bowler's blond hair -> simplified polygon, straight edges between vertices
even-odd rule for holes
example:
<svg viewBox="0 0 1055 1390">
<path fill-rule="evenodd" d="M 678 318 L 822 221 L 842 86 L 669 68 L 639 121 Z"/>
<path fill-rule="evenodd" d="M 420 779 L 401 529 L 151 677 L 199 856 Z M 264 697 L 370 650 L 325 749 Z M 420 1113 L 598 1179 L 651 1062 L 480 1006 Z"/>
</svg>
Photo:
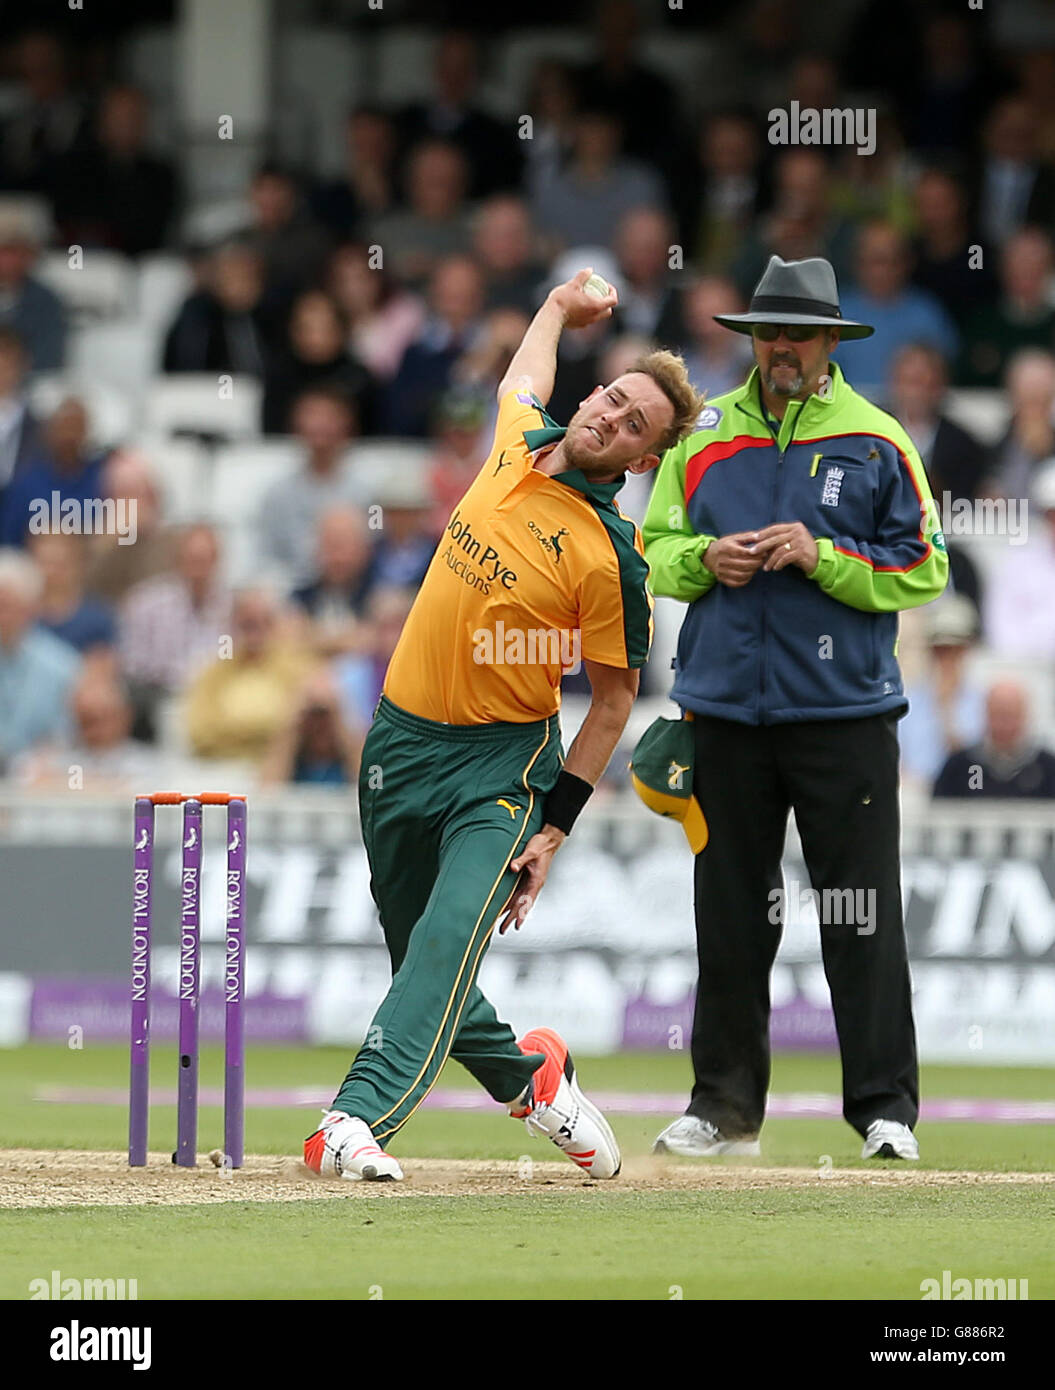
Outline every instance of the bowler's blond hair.
<svg viewBox="0 0 1055 1390">
<path fill-rule="evenodd" d="M 657 452 L 662 453 L 684 439 L 692 430 L 704 404 L 704 395 L 696 390 L 689 378 L 685 363 L 682 357 L 668 350 L 660 349 L 644 354 L 625 370 L 629 373 L 641 373 L 652 379 L 671 403 L 674 412 L 671 424 L 654 446 Z"/>
</svg>

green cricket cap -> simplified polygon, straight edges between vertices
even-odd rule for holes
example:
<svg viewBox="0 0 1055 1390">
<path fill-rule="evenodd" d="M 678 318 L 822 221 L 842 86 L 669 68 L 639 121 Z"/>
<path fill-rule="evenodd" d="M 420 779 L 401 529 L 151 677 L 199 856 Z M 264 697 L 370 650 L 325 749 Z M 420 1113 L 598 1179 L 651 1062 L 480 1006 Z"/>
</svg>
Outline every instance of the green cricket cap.
<svg viewBox="0 0 1055 1390">
<path fill-rule="evenodd" d="M 636 745 L 629 764 L 634 789 L 645 804 L 655 813 L 679 820 L 694 854 L 700 853 L 707 844 L 709 833 L 705 816 L 693 792 L 694 736 L 691 719 L 659 718 L 650 725 Z"/>
</svg>

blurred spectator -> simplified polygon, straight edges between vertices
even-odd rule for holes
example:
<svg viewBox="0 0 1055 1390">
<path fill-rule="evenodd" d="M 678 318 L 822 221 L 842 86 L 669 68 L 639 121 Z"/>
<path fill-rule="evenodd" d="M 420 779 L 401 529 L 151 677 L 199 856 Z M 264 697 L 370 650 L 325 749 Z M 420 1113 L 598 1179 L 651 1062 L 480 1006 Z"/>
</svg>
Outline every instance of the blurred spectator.
<svg viewBox="0 0 1055 1390">
<path fill-rule="evenodd" d="M 986 63 L 978 28 L 966 14 L 939 12 L 925 18 L 918 51 L 922 69 L 916 80 L 910 102 L 909 135 L 914 146 L 939 154 L 966 150 L 973 141 L 978 112 L 984 108 Z"/>
<path fill-rule="evenodd" d="M 474 199 L 518 185 L 523 157 L 511 124 L 506 128 L 476 105 L 479 69 L 477 41 L 470 33 L 450 31 L 443 34 L 436 47 L 432 76 L 432 91 L 425 99 L 406 108 L 399 117 L 404 150 L 410 149 L 424 140 L 444 140 L 461 152 L 466 167 L 468 191 Z M 458 248 L 445 246 L 438 254 L 448 254 Z"/>
<path fill-rule="evenodd" d="M 853 228 L 834 208 L 832 175 L 825 156 L 815 149 L 798 148 L 784 151 L 777 159 L 774 171 L 774 189 L 771 209 L 744 236 L 729 271 L 743 298 L 747 300 L 771 254 L 779 254 L 785 259 L 801 259 L 820 255 L 831 261 L 841 284 L 848 274 L 853 238 Z"/>
<path fill-rule="evenodd" d="M 449 386 L 453 369 L 460 356 L 472 345 L 478 331 L 483 299 L 483 285 L 480 270 L 470 258 L 458 256 L 441 261 L 430 279 L 427 296 L 429 315 L 419 335 L 406 350 L 397 374 L 387 390 L 383 416 L 386 432 L 408 436 L 425 436 L 436 401 Z"/>
<path fill-rule="evenodd" d="M 983 737 L 985 693 L 968 668 L 970 655 L 978 641 L 980 627 L 977 609 L 970 599 L 960 594 L 947 594 L 924 610 L 927 649 L 926 666 L 921 680 L 907 683 L 908 711 L 897 727 L 904 774 L 930 787 L 949 756 Z"/>
<path fill-rule="evenodd" d="M 352 734 L 341 715 L 337 686 L 331 673 L 321 668 L 307 679 L 291 719 L 275 738 L 261 769 L 260 780 L 264 785 L 287 784 L 353 787 L 358 775 L 363 738 L 361 734 Z"/>
<path fill-rule="evenodd" d="M 248 238 L 262 258 L 266 288 L 270 302 L 287 302 L 301 291 L 320 282 L 331 247 L 330 237 L 314 220 L 304 205 L 299 185 L 291 173 L 277 165 L 268 163 L 261 167 L 252 180 L 249 191 L 252 218 Z"/>
<path fill-rule="evenodd" d="M 426 481 L 409 473 L 389 472 L 374 489 L 370 502 L 381 507 L 382 524 L 375 540 L 371 577 L 372 587 L 418 588 L 436 550 L 436 538 L 431 528 L 430 501 Z"/>
<path fill-rule="evenodd" d="M 12 774 L 23 785 L 43 789 L 51 787 L 73 788 L 93 793 L 141 790 L 145 780 L 157 778 L 157 755 L 131 738 L 132 708 L 124 689 L 113 678 L 94 670 L 86 672 L 75 687 L 70 703 L 73 724 L 69 742 L 28 751 L 17 760 Z"/>
<path fill-rule="evenodd" d="M 177 536 L 173 569 L 137 584 L 127 593 L 119 615 L 119 662 L 133 701 L 136 735 L 151 743 L 156 738 L 159 701 L 182 690 L 199 667 L 219 654 L 221 639 L 231 631 L 231 596 L 221 580 L 219 540 L 213 527 L 200 523 L 187 526 Z"/>
<path fill-rule="evenodd" d="M 621 135 L 618 121 L 606 111 L 584 110 L 575 117 L 572 153 L 560 170 L 542 170 L 533 190 L 532 209 L 535 222 L 561 246 L 593 245 L 609 247 L 623 214 L 638 206 L 666 207 L 667 200 L 664 187 L 653 166 L 620 155 Z"/>
<path fill-rule="evenodd" d="M 486 315 L 469 349 L 460 358 L 453 368 L 454 391 L 472 391 L 478 396 L 488 399 L 490 420 L 497 416 L 496 392 L 529 325 L 530 317 L 522 311 L 511 307 L 492 310 Z"/>
<path fill-rule="evenodd" d="M 286 723 L 313 662 L 281 633 L 278 607 L 273 597 L 262 589 L 238 592 L 233 602 L 231 654 L 208 665 L 195 678 L 187 695 L 186 728 L 194 754 L 204 758 L 262 760 Z"/>
<path fill-rule="evenodd" d="M 454 389 L 441 398 L 435 415 L 434 432 L 436 447 L 430 463 L 429 488 L 433 506 L 429 528 L 435 537 L 441 536 L 451 514 L 478 474 L 489 451 L 488 442 L 484 437 L 484 427 L 489 417 L 487 403 L 476 391 Z"/>
<path fill-rule="evenodd" d="M 262 559 L 288 573 L 294 585 L 309 584 L 314 576 L 314 540 L 321 515 L 332 506 L 356 503 L 355 489 L 347 466 L 348 449 L 359 428 L 353 405 L 339 392 L 319 386 L 304 393 L 295 403 L 292 414 L 292 431 L 304 451 L 304 462 L 296 474 L 275 483 L 264 496 L 258 522 Z"/>
<path fill-rule="evenodd" d="M 407 209 L 392 211 L 370 223 L 370 238 L 383 248 L 386 266 L 398 279 L 416 289 L 422 286 L 442 258 L 467 251 L 470 244 L 465 199 L 469 175 L 464 157 L 454 145 L 433 138 L 419 145 L 410 153 L 406 175 Z"/>
<path fill-rule="evenodd" d="M 1034 475 L 1041 463 L 1055 455 L 1055 358 L 1051 353 L 1027 348 L 1013 357 L 1008 366 L 1005 386 L 1011 410 L 1011 418 L 1007 431 L 993 451 L 994 486 L 998 493 L 1009 498 L 1029 499 L 1033 493 Z"/>
<path fill-rule="evenodd" d="M 876 114 L 875 147 L 873 154 L 862 157 L 854 146 L 843 146 L 837 152 L 837 160 L 832 189 L 832 206 L 837 215 L 855 225 L 874 220 L 889 223 L 905 234 L 911 232 L 913 224 L 912 184 L 916 166 L 905 146 L 901 130 L 889 114 L 881 110 Z"/>
<path fill-rule="evenodd" d="M 748 112 L 716 112 L 706 120 L 701 131 L 699 146 L 702 192 L 694 206 L 687 206 L 682 218 L 697 262 L 706 272 L 721 273 L 730 269 L 762 203 L 763 185 L 760 173 L 761 144 L 755 122 Z M 696 196 L 696 180 L 686 180 L 686 188 Z"/>
<path fill-rule="evenodd" d="M 27 359 L 21 337 L 9 328 L 0 327 L 0 513 L 3 508 L 3 497 L 8 484 L 40 447 L 40 427 L 29 407 L 26 391 Z"/>
<path fill-rule="evenodd" d="M 528 207 L 521 198 L 511 195 L 496 195 L 480 206 L 473 222 L 473 252 L 485 280 L 485 305 L 486 309 L 513 308 L 531 317 L 540 305 L 539 287 L 546 269 L 536 254 L 535 236 Z"/>
<path fill-rule="evenodd" d="M 263 264 L 259 253 L 246 244 L 233 241 L 214 250 L 202 265 L 202 283 L 184 302 L 166 335 L 162 366 L 165 372 L 199 372 L 247 374 L 261 378 L 274 348 L 277 332 L 275 311 L 267 305 L 264 292 Z"/>
<path fill-rule="evenodd" d="M 670 262 L 675 240 L 674 224 L 666 213 L 654 208 L 635 208 L 624 215 L 616 230 L 615 249 L 619 274 L 618 285 L 619 295 L 618 322 L 622 331 L 657 341 L 662 346 L 678 346 L 683 342 L 685 329 L 679 277 L 672 272 Z"/>
<path fill-rule="evenodd" d="M 747 307 L 731 281 L 717 276 L 707 276 L 695 282 L 685 291 L 684 310 L 686 325 L 683 354 L 691 381 L 710 398 L 719 395 L 745 382 L 752 363 L 750 343 L 745 336 L 729 332 L 716 322 L 713 316 L 741 312 Z"/>
<path fill-rule="evenodd" d="M 265 376 L 262 416 L 263 431 L 268 434 L 290 432 L 292 404 L 307 390 L 321 386 L 340 392 L 354 405 L 361 428 L 371 433 L 374 414 L 374 384 L 368 370 L 348 349 L 350 330 L 346 317 L 336 301 L 322 291 L 312 290 L 300 295 L 292 305 L 286 344 L 272 358 Z"/>
<path fill-rule="evenodd" d="M 60 504 L 70 498 L 79 503 L 104 496 L 103 475 L 104 456 L 90 446 L 88 414 L 83 402 L 75 397 L 68 397 L 60 402 L 41 430 L 37 447 L 24 458 L 9 487 L 0 499 L 0 545 L 17 546 L 24 543 L 34 506 L 45 500 L 55 525 L 53 502 L 57 493 Z"/>
<path fill-rule="evenodd" d="M 46 192 L 54 161 L 72 147 L 82 132 L 86 114 L 83 102 L 70 88 L 67 62 L 57 37 L 38 31 L 25 34 L 17 43 L 13 56 L 13 67 L 18 83 L 0 133 L 0 180 L 5 188 L 39 192 Z"/>
<path fill-rule="evenodd" d="M 972 255 L 972 246 L 980 245 L 968 222 L 966 193 L 954 177 L 944 170 L 933 167 L 921 172 L 915 184 L 914 201 L 917 235 L 913 247 L 914 260 L 913 283 L 936 297 L 961 330 L 971 311 L 989 300 L 995 294 L 995 281 L 989 255 L 983 246 L 981 258 Z"/>
<path fill-rule="evenodd" d="M 87 558 L 87 542 L 84 536 L 45 532 L 31 537 L 28 549 L 42 576 L 43 586 L 38 608 L 38 622 L 40 626 L 68 644 L 83 655 L 110 656 L 116 640 L 115 616 L 110 604 L 86 594 L 84 581 Z"/>
<path fill-rule="evenodd" d="M 997 654 L 1040 662 L 1055 662 L 1055 458 L 1051 458 L 1038 471 L 1034 486 L 1028 538 L 1025 543 L 1009 546 L 988 587 L 988 599 L 985 609 L 985 630 L 990 645 Z"/>
<path fill-rule="evenodd" d="M 996 682 L 988 692 L 985 711 L 986 729 L 981 741 L 950 756 L 940 771 L 934 786 L 934 797 L 973 798 L 1055 799 L 1055 755 L 1038 744 L 1030 729 L 1029 706 L 1025 689 L 1014 680 Z"/>
<path fill-rule="evenodd" d="M 35 625 L 44 581 L 37 567 L 24 553 L 0 548 L 0 773 L 7 769 L 12 758 L 44 740 L 60 738 L 67 727 L 67 700 L 78 675 L 80 658 L 71 646 Z"/>
<path fill-rule="evenodd" d="M 986 120 L 983 137 L 984 156 L 974 167 L 976 180 L 973 191 L 973 223 L 978 226 L 984 239 L 999 246 L 1025 223 L 1051 226 L 1055 220 L 1055 173 L 1039 161 L 1037 150 L 1037 134 L 1029 104 L 1022 96 L 1010 95 L 996 103 Z"/>
<path fill-rule="evenodd" d="M 409 293 L 381 266 L 372 267 L 370 250 L 366 243 L 348 242 L 336 249 L 330 265 L 329 288 L 349 324 L 348 348 L 379 381 L 388 381 L 397 371 L 405 350 L 421 330 L 425 316 L 425 306 L 417 296 Z"/>
<path fill-rule="evenodd" d="M 70 150 L 57 161 L 52 182 L 53 207 L 61 243 L 103 247 L 135 256 L 163 247 L 176 209 L 178 190 L 175 170 L 169 162 L 147 152 L 149 111 L 146 95 L 131 85 L 116 85 L 104 92 L 91 136 L 82 145 Z"/>
<path fill-rule="evenodd" d="M 87 577 L 87 591 L 117 604 L 134 584 L 170 569 L 174 562 L 175 534 L 162 523 L 161 497 L 156 478 L 146 456 L 135 449 L 119 449 L 110 455 L 104 464 L 101 490 L 104 497 L 112 498 L 130 514 L 135 511 L 136 542 L 130 545 L 115 531 L 91 537 Z"/>
<path fill-rule="evenodd" d="M 347 723 L 356 728 L 368 728 L 379 700 L 388 666 L 415 598 L 414 590 L 386 587 L 375 588 L 368 601 L 363 644 L 360 651 L 338 659 L 334 668 L 342 712 Z"/>
<path fill-rule="evenodd" d="M 21 208 L 4 204 L 0 209 L 0 324 L 18 334 L 28 355 L 30 368 L 35 372 L 59 370 L 63 365 L 65 357 L 66 315 L 63 304 L 52 290 L 29 274 L 39 252 L 38 236 L 31 217 Z"/>
<path fill-rule="evenodd" d="M 943 412 L 949 384 L 948 368 L 944 357 L 937 348 L 925 343 L 911 343 L 900 348 L 893 358 L 888 386 L 889 408 L 911 437 L 925 465 L 933 494 L 940 505 L 943 493 L 948 492 L 954 498 L 973 498 L 979 494 L 989 468 L 988 453 L 976 439 Z"/>
<path fill-rule="evenodd" d="M 579 102 L 576 76 L 569 64 L 546 56 L 537 63 L 528 85 L 524 110 L 532 115 L 532 140 L 525 141 L 527 165 L 524 178 L 524 187 L 532 193 L 539 181 L 546 181 L 562 168 L 571 151 L 574 138 L 574 124 Z"/>
<path fill-rule="evenodd" d="M 934 296 L 909 284 L 911 261 L 907 241 L 895 227 L 875 221 L 862 227 L 857 243 L 854 280 L 841 297 L 844 317 L 875 325 L 875 337 L 855 342 L 841 352 L 843 368 L 854 387 L 868 394 L 880 391 L 890 375 L 892 361 L 900 348 L 911 343 L 928 343 L 950 358 L 954 357 L 959 343 L 956 327 Z"/>
<path fill-rule="evenodd" d="M 1038 158 L 1050 168 L 1055 160 L 1055 50 L 1048 48 L 1024 52 L 1019 57 L 1020 94 L 1029 106 L 1035 136 Z"/>
<path fill-rule="evenodd" d="M 615 117 L 624 133 L 623 150 L 628 155 L 668 171 L 680 137 L 680 114 L 673 90 L 666 79 L 640 62 L 640 14 L 634 0 L 606 0 L 595 9 L 597 58 L 582 69 L 578 76 L 578 86 L 583 107 L 606 111 Z"/>
<path fill-rule="evenodd" d="M 311 621 L 311 644 L 320 654 L 329 655 L 352 649 L 356 644 L 357 619 L 362 615 L 374 581 L 374 554 L 364 512 L 352 506 L 334 506 L 322 514 L 317 530 L 315 576 L 311 583 L 295 590 L 291 596 L 293 602 Z"/>
<path fill-rule="evenodd" d="M 314 213 L 338 240 L 361 235 L 370 221 L 388 212 L 393 204 L 395 192 L 396 131 L 391 117 L 379 109 L 360 105 L 348 117 L 345 129 L 345 159 L 341 176 L 319 187 L 312 200 Z"/>
<path fill-rule="evenodd" d="M 1034 347 L 1051 352 L 1055 346 L 1055 308 L 1052 304 L 1053 249 L 1050 236 L 1039 228 L 1028 227 L 1009 236 L 1001 251 L 999 263 L 999 296 L 996 301 L 979 305 L 969 317 L 964 332 L 964 350 L 958 379 L 961 384 L 994 387 L 1000 385 L 1009 357 L 1018 350 Z"/>
</svg>

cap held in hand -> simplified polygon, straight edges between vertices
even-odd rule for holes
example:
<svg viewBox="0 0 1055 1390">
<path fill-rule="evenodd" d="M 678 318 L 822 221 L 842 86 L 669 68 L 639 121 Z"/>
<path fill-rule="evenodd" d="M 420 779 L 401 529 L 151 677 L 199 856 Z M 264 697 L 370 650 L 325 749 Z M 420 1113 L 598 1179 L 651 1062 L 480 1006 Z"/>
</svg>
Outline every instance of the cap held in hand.
<svg viewBox="0 0 1055 1390">
<path fill-rule="evenodd" d="M 650 810 L 680 821 L 693 854 L 701 853 L 708 841 L 709 831 L 703 812 L 693 792 L 694 740 L 691 719 L 674 720 L 659 718 L 650 725 L 636 745 L 629 766 L 635 791 Z"/>
</svg>

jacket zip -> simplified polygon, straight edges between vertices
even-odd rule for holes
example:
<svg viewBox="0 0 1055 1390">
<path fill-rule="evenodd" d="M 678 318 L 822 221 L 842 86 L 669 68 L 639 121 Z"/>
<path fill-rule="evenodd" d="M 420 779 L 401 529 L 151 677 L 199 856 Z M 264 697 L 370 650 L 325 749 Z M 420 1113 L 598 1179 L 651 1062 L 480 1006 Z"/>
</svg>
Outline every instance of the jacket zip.
<svg viewBox="0 0 1055 1390">
<path fill-rule="evenodd" d="M 768 641 L 767 605 L 764 596 L 761 605 L 761 617 L 758 716 L 760 723 L 764 723 Z M 762 415 L 778 449 L 778 459 L 771 490 L 770 505 L 770 524 L 774 524 L 776 519 L 776 510 L 786 450 L 781 450 L 779 443 L 779 432 L 774 432 L 764 405 L 761 399 L 761 385 L 759 391 Z M 806 403 L 802 402 L 792 426 L 788 441 L 788 447 L 793 441 L 794 431 L 800 421 Z M 787 409 L 791 406 L 790 400 Z"/>
</svg>

